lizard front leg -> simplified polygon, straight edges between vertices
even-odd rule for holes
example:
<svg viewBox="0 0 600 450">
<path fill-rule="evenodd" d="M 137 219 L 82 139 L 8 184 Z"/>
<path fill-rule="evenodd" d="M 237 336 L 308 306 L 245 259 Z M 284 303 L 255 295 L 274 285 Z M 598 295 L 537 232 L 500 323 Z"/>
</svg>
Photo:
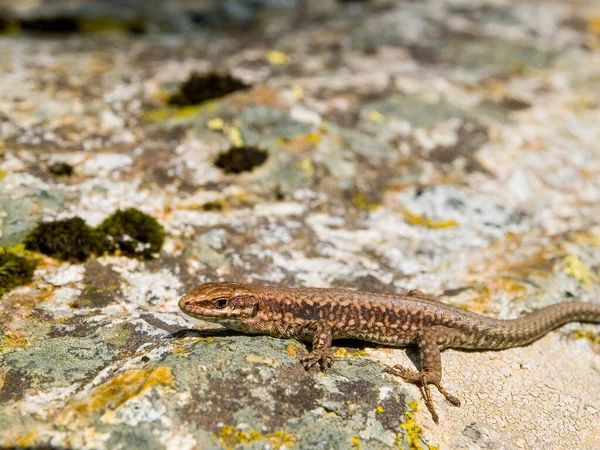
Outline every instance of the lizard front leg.
<svg viewBox="0 0 600 450">
<path fill-rule="evenodd" d="M 312 322 L 305 326 L 302 333 L 312 338 L 312 348 L 307 357 L 301 359 L 301 362 L 307 370 L 319 363 L 322 371 L 331 366 L 333 361 L 331 348 L 332 338 L 332 332 L 331 327 L 320 321 Z"/>
<path fill-rule="evenodd" d="M 439 418 L 434 407 L 429 385 L 434 385 L 444 396 L 449 402 L 456 406 L 460 406 L 460 400 L 455 396 L 449 393 L 441 384 L 442 374 L 442 366 L 439 342 L 444 342 L 451 338 L 453 330 L 443 327 L 437 326 L 423 331 L 419 336 L 416 343 L 418 347 L 421 365 L 421 370 L 417 371 L 397 365 L 392 368 L 385 369 L 387 372 L 402 378 L 407 382 L 419 385 L 422 389 L 426 405 L 430 411 L 434 422 L 438 423 Z"/>
</svg>

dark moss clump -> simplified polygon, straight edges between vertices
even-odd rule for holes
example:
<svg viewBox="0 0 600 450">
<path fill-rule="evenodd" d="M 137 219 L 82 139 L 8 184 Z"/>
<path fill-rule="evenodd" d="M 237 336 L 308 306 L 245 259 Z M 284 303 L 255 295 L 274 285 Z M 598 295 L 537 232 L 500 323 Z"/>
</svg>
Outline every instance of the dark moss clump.
<svg viewBox="0 0 600 450">
<path fill-rule="evenodd" d="M 61 260 L 78 262 L 86 260 L 92 254 L 98 252 L 100 248 L 101 240 L 96 232 L 91 228 L 79 217 L 50 222 L 42 222 L 25 237 L 24 244 L 26 249 L 39 252 Z"/>
<path fill-rule="evenodd" d="M 152 217 L 134 208 L 130 208 L 123 211 L 119 210 L 114 213 L 102 222 L 97 229 L 99 233 L 105 236 L 104 244 L 109 252 L 119 251 L 124 255 L 149 258 L 154 254 L 159 252 L 164 241 L 164 231 L 162 226 Z"/>
<path fill-rule="evenodd" d="M 4 249 L 0 249 L 0 297 L 6 292 L 12 288 L 30 282 L 36 267 L 36 262 L 8 252 Z"/>
<path fill-rule="evenodd" d="M 52 164 L 48 166 L 48 171 L 52 174 L 58 176 L 71 176 L 73 173 L 73 166 L 69 164 L 62 162 L 58 162 Z"/>
<path fill-rule="evenodd" d="M 58 34 L 75 33 L 80 31 L 78 22 L 76 18 L 68 16 L 58 16 L 56 17 L 30 19 L 23 19 L 20 23 L 20 28 L 24 31 L 35 33 L 46 33 Z"/>
<path fill-rule="evenodd" d="M 226 173 L 232 173 L 237 174 L 246 171 L 251 171 L 256 167 L 262 165 L 266 160 L 269 154 L 265 151 L 254 147 L 245 146 L 243 147 L 235 147 L 226 152 L 219 155 L 214 164 Z"/>
<path fill-rule="evenodd" d="M 249 89 L 249 85 L 228 75 L 221 75 L 214 73 L 204 75 L 200 75 L 193 73 L 180 87 L 179 91 L 169 99 L 169 104 L 176 106 L 186 106 L 198 104 L 208 100 L 219 98 L 239 90 Z"/>
</svg>

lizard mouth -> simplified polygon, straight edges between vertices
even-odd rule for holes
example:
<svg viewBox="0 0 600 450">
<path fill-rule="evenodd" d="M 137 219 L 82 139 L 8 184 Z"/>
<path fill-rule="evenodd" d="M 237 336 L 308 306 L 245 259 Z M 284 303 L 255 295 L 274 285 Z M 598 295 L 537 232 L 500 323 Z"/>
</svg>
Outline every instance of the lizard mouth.
<svg viewBox="0 0 600 450">
<path fill-rule="evenodd" d="M 179 300 L 178 306 L 184 313 L 193 317 L 204 319 L 211 318 L 228 318 L 232 315 L 230 311 L 226 310 L 220 310 L 213 307 L 206 307 L 197 305 L 197 300 L 194 296 L 186 295 Z"/>
</svg>

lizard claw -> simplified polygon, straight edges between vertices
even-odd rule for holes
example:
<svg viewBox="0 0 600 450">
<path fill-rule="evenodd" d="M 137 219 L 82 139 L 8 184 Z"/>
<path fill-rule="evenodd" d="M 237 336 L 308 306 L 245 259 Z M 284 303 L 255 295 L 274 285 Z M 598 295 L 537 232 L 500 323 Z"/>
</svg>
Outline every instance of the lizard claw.
<svg viewBox="0 0 600 450">
<path fill-rule="evenodd" d="M 305 357 L 300 360 L 300 361 L 307 371 L 314 367 L 318 363 L 323 371 L 331 367 L 333 363 L 333 359 L 329 351 L 321 350 L 314 350 Z"/>
</svg>

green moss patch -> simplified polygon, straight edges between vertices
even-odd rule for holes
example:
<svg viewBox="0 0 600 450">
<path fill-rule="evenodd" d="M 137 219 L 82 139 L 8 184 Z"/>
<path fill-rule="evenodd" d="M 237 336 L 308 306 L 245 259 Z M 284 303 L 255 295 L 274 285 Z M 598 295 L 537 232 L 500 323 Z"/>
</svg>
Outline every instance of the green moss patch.
<svg viewBox="0 0 600 450">
<path fill-rule="evenodd" d="M 6 249 L 0 249 L 0 296 L 4 295 L 5 292 L 19 285 L 25 284 L 31 281 L 36 265 L 35 261 L 7 252 Z"/>
<path fill-rule="evenodd" d="M 221 75 L 214 73 L 203 75 L 192 73 L 188 80 L 182 83 L 178 92 L 171 96 L 168 103 L 174 106 L 187 106 L 199 104 L 205 101 L 222 97 L 239 90 L 243 90 L 249 88 L 250 86 L 228 75 Z"/>
<path fill-rule="evenodd" d="M 164 241 L 164 231 L 162 226 L 152 217 L 134 208 L 130 208 L 124 211 L 118 210 L 106 219 L 95 229 L 89 226 L 79 217 L 56 221 L 42 222 L 25 237 L 24 244 L 27 250 L 36 251 L 61 260 L 75 262 L 80 262 L 84 261 L 94 254 L 98 255 L 104 253 L 119 253 L 124 255 L 149 259 L 154 253 L 159 253 Z"/>
<path fill-rule="evenodd" d="M 101 240 L 97 233 L 90 227 L 79 217 L 56 221 L 39 223 L 38 226 L 27 235 L 24 241 L 25 249 L 33 251 L 37 251 L 61 260 L 76 262 L 84 261 L 94 253 L 98 252 L 101 244 Z"/>
<path fill-rule="evenodd" d="M 123 211 L 119 210 L 103 221 L 97 229 L 98 232 L 105 236 L 105 244 L 109 252 L 114 252 L 118 251 L 125 255 L 137 257 L 150 258 L 154 254 L 159 252 L 164 241 L 164 231 L 162 226 L 152 217 L 134 208 L 130 208 Z"/>
</svg>

